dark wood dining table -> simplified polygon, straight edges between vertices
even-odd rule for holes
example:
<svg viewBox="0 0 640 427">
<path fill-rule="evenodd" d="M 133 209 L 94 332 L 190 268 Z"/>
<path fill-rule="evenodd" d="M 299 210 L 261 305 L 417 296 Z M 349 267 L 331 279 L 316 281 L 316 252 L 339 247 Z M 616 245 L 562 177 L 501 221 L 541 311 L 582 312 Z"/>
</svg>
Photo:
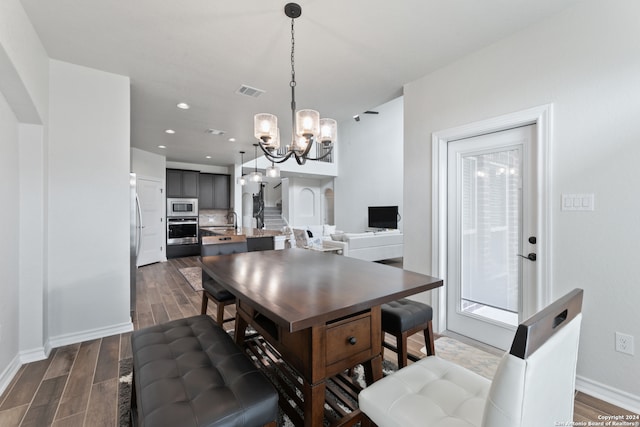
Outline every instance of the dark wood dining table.
<svg viewBox="0 0 640 427">
<path fill-rule="evenodd" d="M 442 280 L 429 276 L 378 263 L 304 249 L 286 249 L 201 257 L 201 264 L 204 271 L 237 297 L 235 339 L 238 344 L 244 344 L 246 327 L 250 325 L 281 354 L 282 358 L 303 377 L 304 426 L 323 426 L 326 379 L 359 364 L 364 364 L 367 383 L 382 378 L 382 355 L 381 304 L 443 286 Z"/>
</svg>

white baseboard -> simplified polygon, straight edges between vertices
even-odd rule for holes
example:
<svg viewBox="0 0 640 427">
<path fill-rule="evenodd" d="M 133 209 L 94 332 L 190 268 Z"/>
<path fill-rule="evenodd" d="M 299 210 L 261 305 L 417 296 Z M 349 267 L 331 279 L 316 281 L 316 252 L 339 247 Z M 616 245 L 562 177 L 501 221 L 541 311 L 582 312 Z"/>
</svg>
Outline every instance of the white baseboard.
<svg viewBox="0 0 640 427">
<path fill-rule="evenodd" d="M 0 395 L 4 392 L 22 365 L 28 363 L 46 359 L 49 355 L 52 348 L 59 347 L 80 342 L 87 341 L 108 336 L 129 332 L 133 330 L 133 322 L 126 322 L 117 325 L 69 334 L 54 337 L 47 341 L 43 347 L 22 351 L 16 355 L 4 371 L 0 375 Z"/>
<path fill-rule="evenodd" d="M 51 347 L 47 348 L 43 346 L 39 348 L 29 350 L 21 351 L 19 354 L 20 363 L 24 364 L 37 361 L 46 359 L 50 353 Z"/>
<path fill-rule="evenodd" d="M 619 390 L 609 386 L 581 376 L 576 376 L 576 389 L 586 394 L 640 415 L 640 397 L 624 391 Z"/>
<path fill-rule="evenodd" d="M 49 342 L 50 348 L 55 348 L 63 346 L 105 337 L 118 334 L 129 332 L 133 330 L 133 324 L 130 322 L 124 322 L 124 323 L 113 325 L 107 327 L 84 331 L 76 333 L 66 334 L 53 337 L 50 338 Z"/>
<path fill-rule="evenodd" d="M 17 373 L 21 366 L 19 354 L 18 356 L 17 354 L 1 374 L 0 372 L 0 395 L 2 395 L 9 385 Z"/>
</svg>

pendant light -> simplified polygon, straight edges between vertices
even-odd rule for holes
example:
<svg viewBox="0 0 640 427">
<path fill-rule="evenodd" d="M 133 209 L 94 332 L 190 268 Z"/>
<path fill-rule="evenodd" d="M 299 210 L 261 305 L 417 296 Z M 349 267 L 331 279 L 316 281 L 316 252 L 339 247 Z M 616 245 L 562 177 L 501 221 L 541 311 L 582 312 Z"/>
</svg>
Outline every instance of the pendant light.
<svg viewBox="0 0 640 427">
<path fill-rule="evenodd" d="M 253 172 L 249 174 L 249 181 L 253 182 L 258 183 L 262 182 L 262 178 L 263 176 L 261 172 L 258 172 L 257 167 L 257 150 L 258 144 L 252 144 L 254 145 L 255 155 L 255 167 L 254 172 Z"/>
<path fill-rule="evenodd" d="M 244 166 L 243 156 L 245 152 L 243 151 L 238 152 L 241 154 L 241 175 L 242 176 L 238 177 L 237 182 L 239 185 L 243 186 L 245 185 L 247 181 L 243 171 L 243 164 Z"/>
<path fill-rule="evenodd" d="M 276 166 L 275 165 L 273 161 L 272 162 L 271 166 L 267 167 L 266 170 L 266 176 L 269 178 L 279 178 L 280 176 L 280 169 Z"/>
</svg>

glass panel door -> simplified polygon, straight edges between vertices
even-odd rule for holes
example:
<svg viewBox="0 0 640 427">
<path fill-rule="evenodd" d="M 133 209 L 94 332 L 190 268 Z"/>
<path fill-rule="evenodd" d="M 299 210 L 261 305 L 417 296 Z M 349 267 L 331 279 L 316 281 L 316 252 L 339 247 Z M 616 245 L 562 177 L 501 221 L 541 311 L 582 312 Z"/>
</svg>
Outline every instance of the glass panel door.
<svg viewBox="0 0 640 427">
<path fill-rule="evenodd" d="M 535 191 L 530 187 L 534 170 L 531 146 L 535 143 L 535 126 L 527 126 L 450 142 L 448 149 L 448 206 L 447 329 L 505 350 L 509 347 L 516 327 L 523 317 L 523 307 L 528 307 L 530 292 L 522 289 L 536 287 L 534 261 L 521 259 L 524 238 L 536 235 L 530 224 L 535 224 Z"/>
<path fill-rule="evenodd" d="M 510 255 L 518 253 L 519 245 L 521 208 L 520 187 L 521 151 L 517 148 L 481 153 L 462 154 L 461 159 L 462 196 L 462 261 L 460 307 L 461 311 L 483 317 L 512 326 L 518 325 L 519 288 L 520 276 L 518 259 Z"/>
</svg>

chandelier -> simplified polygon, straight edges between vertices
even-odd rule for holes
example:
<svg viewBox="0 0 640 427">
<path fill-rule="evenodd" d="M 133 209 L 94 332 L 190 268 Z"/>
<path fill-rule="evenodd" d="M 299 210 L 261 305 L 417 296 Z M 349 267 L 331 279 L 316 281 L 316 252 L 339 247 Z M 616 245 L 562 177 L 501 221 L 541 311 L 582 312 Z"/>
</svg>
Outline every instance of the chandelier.
<svg viewBox="0 0 640 427">
<path fill-rule="evenodd" d="M 335 120 L 327 118 L 320 119 L 318 111 L 307 109 L 296 111 L 295 92 L 296 83 L 295 76 L 295 62 L 294 58 L 295 38 L 294 25 L 295 19 L 301 16 L 302 12 L 301 7 L 295 3 L 289 3 L 284 7 L 285 15 L 291 19 L 291 104 L 292 126 L 291 144 L 286 147 L 286 151 L 279 153 L 280 143 L 280 135 L 276 116 L 268 113 L 259 113 L 254 116 L 254 135 L 258 140 L 258 144 L 268 160 L 272 162 L 271 169 L 275 169 L 274 163 L 281 163 L 294 156 L 298 164 L 303 165 L 308 160 L 320 160 L 328 156 L 331 152 L 337 139 L 337 124 Z M 309 154 L 314 143 L 321 144 L 325 151 L 318 157 L 313 158 Z"/>
</svg>

